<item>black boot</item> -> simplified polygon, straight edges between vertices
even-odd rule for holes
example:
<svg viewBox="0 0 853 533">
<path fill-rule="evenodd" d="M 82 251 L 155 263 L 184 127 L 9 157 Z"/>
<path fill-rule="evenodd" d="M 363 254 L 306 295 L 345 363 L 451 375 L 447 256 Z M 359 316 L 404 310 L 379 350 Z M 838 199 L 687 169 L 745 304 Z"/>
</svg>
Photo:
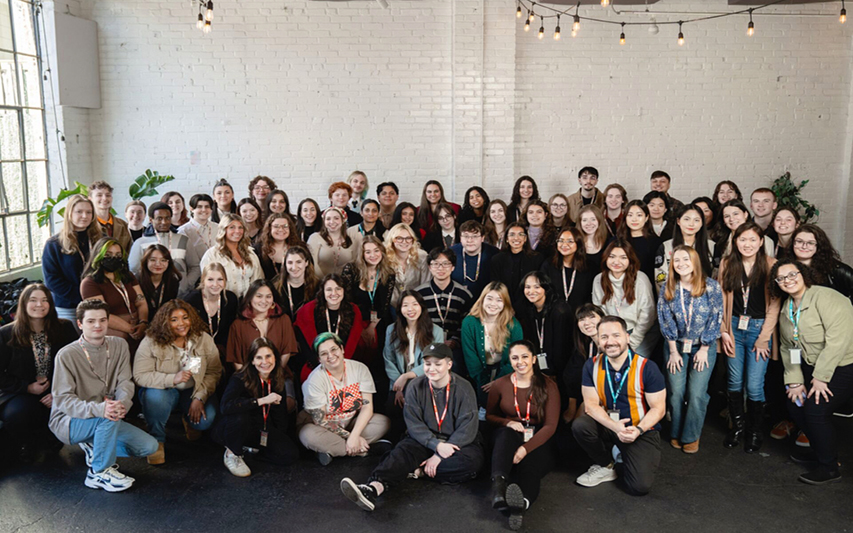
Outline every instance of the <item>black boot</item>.
<svg viewBox="0 0 853 533">
<path fill-rule="evenodd" d="M 492 505 L 494 509 L 500 510 L 504 510 L 507 508 L 506 493 L 507 487 L 506 478 L 502 476 L 497 476 L 492 479 Z"/>
<path fill-rule="evenodd" d="M 521 488 L 517 484 L 513 483 L 507 488 L 506 495 L 506 500 L 510 510 L 509 526 L 511 530 L 516 531 L 522 528 L 523 514 L 527 507 L 527 503 L 523 495 Z"/>
<path fill-rule="evenodd" d="M 745 420 L 743 402 L 744 398 L 742 392 L 736 392 L 728 391 L 728 403 L 729 417 L 731 421 L 731 428 L 724 440 L 724 446 L 728 448 L 734 448 L 738 447 L 744 432 Z"/>
<path fill-rule="evenodd" d="M 762 435 L 762 425 L 764 417 L 765 405 L 763 401 L 747 401 L 747 415 L 748 421 L 745 442 L 745 449 L 746 453 L 754 453 L 760 450 L 763 442 Z"/>
</svg>

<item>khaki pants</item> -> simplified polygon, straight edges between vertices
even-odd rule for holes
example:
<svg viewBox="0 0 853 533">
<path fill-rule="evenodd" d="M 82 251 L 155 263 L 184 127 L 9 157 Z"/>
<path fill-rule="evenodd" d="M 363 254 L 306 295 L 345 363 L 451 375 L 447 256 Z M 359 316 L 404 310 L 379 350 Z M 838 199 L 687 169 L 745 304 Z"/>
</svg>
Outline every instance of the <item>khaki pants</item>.
<svg viewBox="0 0 853 533">
<path fill-rule="evenodd" d="M 297 418 L 297 429 L 300 441 L 308 449 L 317 452 L 327 453 L 334 457 L 346 456 L 346 440 L 334 433 L 313 423 L 313 418 L 305 411 L 301 411 Z M 384 436 L 390 428 L 390 420 L 384 415 L 375 412 L 362 432 L 361 436 L 366 440 L 368 444 L 372 444 Z M 350 420 L 345 429 L 351 431 L 358 416 Z"/>
</svg>

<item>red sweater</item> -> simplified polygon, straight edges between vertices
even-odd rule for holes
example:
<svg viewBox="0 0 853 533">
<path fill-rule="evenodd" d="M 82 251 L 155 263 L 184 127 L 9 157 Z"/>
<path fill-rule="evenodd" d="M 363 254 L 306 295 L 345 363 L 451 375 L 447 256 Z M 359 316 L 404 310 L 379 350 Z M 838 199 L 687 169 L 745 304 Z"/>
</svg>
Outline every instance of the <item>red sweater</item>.
<svg viewBox="0 0 853 533">
<path fill-rule="evenodd" d="M 544 421 L 538 419 L 535 415 L 537 407 L 531 402 L 530 424 L 539 427 L 532 439 L 523 445 L 529 453 L 547 442 L 554 434 L 558 424 L 560 415 L 560 397 L 558 387 L 552 379 L 546 377 L 547 387 L 547 401 L 544 411 Z M 509 374 L 498 379 L 493 384 L 489 393 L 486 412 L 488 422 L 497 426 L 505 426 L 512 421 L 522 422 L 515 409 L 515 405 L 511 378 L 513 374 Z M 518 401 L 519 409 L 523 417 L 526 413 L 528 397 L 531 389 L 518 387 Z"/>
<path fill-rule="evenodd" d="M 313 342 L 318 334 L 318 330 L 314 318 L 314 312 L 317 304 L 317 300 L 312 300 L 301 307 L 297 313 L 295 322 L 295 326 L 300 330 L 309 346 L 313 346 Z M 344 350 L 346 359 L 351 359 L 355 353 L 364 325 L 360 311 L 355 304 L 349 303 L 348 305 L 352 306 L 355 314 L 353 324 L 349 332 L 341 332 L 340 338 L 345 342 Z M 301 381 L 304 382 L 312 370 L 306 364 L 301 371 Z"/>
</svg>

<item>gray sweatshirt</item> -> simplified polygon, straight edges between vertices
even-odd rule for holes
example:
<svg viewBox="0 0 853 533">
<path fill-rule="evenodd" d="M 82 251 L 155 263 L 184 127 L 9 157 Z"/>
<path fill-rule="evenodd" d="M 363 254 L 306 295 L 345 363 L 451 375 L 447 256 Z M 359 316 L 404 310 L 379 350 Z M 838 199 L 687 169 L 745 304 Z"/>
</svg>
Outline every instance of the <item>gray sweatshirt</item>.
<svg viewBox="0 0 853 533">
<path fill-rule="evenodd" d="M 69 445 L 69 428 L 71 419 L 103 418 L 105 411 L 104 397 L 112 393 L 125 407 L 129 412 L 134 394 L 128 344 L 123 338 L 107 336 L 103 345 L 99 346 L 92 345 L 81 338 L 61 349 L 56 357 L 52 388 L 53 400 L 49 422 L 49 427 L 59 440 Z M 84 345 L 91 359 L 91 367 L 80 344 Z M 109 352 L 109 360 L 107 360 L 107 348 Z"/>
<path fill-rule="evenodd" d="M 428 377 L 423 375 L 412 380 L 407 388 L 404 416 L 409 436 L 434 452 L 438 444 L 443 441 L 462 447 L 473 443 L 477 436 L 479 427 L 478 408 L 475 392 L 469 382 L 455 374 L 451 374 L 449 404 L 439 433 Z M 439 419 L 444 412 L 446 393 L 446 388 L 435 390 L 435 401 Z"/>
</svg>

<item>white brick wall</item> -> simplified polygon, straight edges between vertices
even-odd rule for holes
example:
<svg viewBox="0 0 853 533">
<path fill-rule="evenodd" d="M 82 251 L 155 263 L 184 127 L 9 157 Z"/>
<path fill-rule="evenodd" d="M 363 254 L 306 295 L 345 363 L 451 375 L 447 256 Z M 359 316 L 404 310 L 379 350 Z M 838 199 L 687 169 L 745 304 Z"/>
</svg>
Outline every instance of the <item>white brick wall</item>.
<svg viewBox="0 0 853 533">
<path fill-rule="evenodd" d="M 391 9 L 383 10 L 373 1 L 334 2 L 251 0 L 219 0 L 212 34 L 205 36 L 193 27 L 195 16 L 185 0 L 82 0 L 69 4 L 73 13 L 99 22 L 103 109 L 62 111 L 70 179 L 108 179 L 122 191 L 145 167 L 178 176 L 180 191 L 209 191 L 216 178 L 227 177 L 242 197 L 250 177 L 264 172 L 286 188 L 294 204 L 307 195 L 322 199 L 328 184 L 357 168 L 366 172 L 374 185 L 389 178 L 401 186 L 403 198 L 417 203 L 424 180 L 437 177 L 456 202 L 468 186 L 481 183 L 495 196 L 507 198 L 516 177 L 528 173 L 538 180 L 543 196 L 576 190 L 576 171 L 587 163 L 600 168 L 603 184 L 618 181 L 635 197 L 647 191 L 649 172 L 661 167 L 673 175 L 673 195 L 684 200 L 711 193 L 717 180 L 734 179 L 747 192 L 790 170 L 796 178 L 812 178 L 805 195 L 823 210 L 821 223 L 843 247 L 851 153 L 851 25 L 839 25 L 836 5 L 781 6 L 776 12 L 827 12 L 827 18 L 796 18 L 755 15 L 756 36 L 745 37 L 746 17 L 684 26 L 688 44 L 677 47 L 675 26 L 661 26 L 660 35 L 650 37 L 645 28 L 627 27 L 628 45 L 618 46 L 619 28 L 585 22 L 577 39 L 570 38 L 571 17 L 562 18 L 563 40 L 552 40 L 553 20 L 546 21 L 546 40 L 537 41 L 538 19 L 530 33 L 523 32 L 512 0 L 389 0 Z M 678 10 L 731 10 L 724 0 L 692 1 L 662 0 L 655 8 Z M 618 20 L 602 8 L 589 6 L 581 13 Z M 853 253 L 853 235 L 845 247 Z"/>
</svg>

